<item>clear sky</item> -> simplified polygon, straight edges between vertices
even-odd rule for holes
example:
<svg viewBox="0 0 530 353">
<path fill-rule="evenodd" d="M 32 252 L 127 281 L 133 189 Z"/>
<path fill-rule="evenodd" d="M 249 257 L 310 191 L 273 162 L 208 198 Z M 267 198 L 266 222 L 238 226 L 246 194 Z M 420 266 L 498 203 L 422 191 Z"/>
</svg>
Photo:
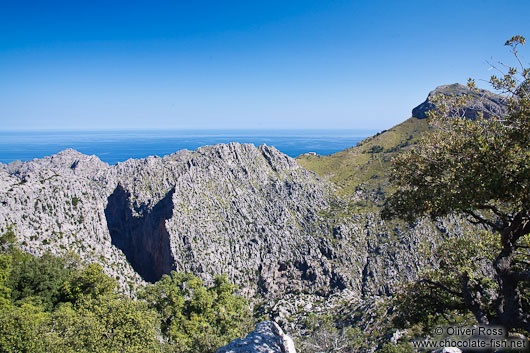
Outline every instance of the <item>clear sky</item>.
<svg viewBox="0 0 530 353">
<path fill-rule="evenodd" d="M 442 84 L 466 81 L 468 77 L 487 79 L 491 73 L 487 61 L 508 60 L 504 41 L 516 33 L 530 38 L 530 0 L 465 1 L 438 0 L 408 1 L 292 1 L 286 0 L 204 1 L 200 0 L 172 1 L 44 1 L 2 0 L 0 4 L 0 130 L 25 129 L 157 129 L 277 128 L 386 129 L 409 117 L 411 109 L 424 100 L 429 91 Z M 523 58 L 530 62 L 530 51 L 522 50 Z"/>
</svg>

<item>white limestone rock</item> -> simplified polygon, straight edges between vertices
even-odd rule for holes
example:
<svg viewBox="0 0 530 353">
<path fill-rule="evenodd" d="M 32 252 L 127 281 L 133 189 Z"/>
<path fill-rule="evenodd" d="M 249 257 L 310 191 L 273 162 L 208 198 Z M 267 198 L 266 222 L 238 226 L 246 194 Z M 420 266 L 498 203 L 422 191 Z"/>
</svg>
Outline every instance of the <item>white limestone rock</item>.
<svg viewBox="0 0 530 353">
<path fill-rule="evenodd" d="M 295 347 L 292 338 L 285 334 L 281 328 L 274 321 L 265 321 L 260 323 L 256 326 L 255 330 L 250 333 L 243 339 L 236 339 L 232 341 L 227 345 L 217 350 L 216 353 L 296 353 Z"/>
</svg>

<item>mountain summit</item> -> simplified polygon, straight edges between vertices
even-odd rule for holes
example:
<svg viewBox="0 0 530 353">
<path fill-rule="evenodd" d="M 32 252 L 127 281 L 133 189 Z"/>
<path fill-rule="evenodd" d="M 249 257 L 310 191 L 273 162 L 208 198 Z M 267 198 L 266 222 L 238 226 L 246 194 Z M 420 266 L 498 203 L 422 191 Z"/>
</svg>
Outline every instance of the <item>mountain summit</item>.
<svg viewBox="0 0 530 353">
<path fill-rule="evenodd" d="M 466 95 L 470 97 L 470 98 L 463 108 L 464 110 L 463 115 L 470 119 L 476 119 L 478 112 L 483 112 L 486 116 L 492 114 L 502 114 L 506 111 L 504 99 L 501 95 L 495 94 L 489 91 L 481 89 L 474 91 L 464 85 L 457 83 L 447 85 L 443 85 L 430 92 L 426 100 L 412 110 L 412 116 L 421 119 L 426 118 L 426 112 L 435 108 L 435 105 L 432 101 L 433 97 L 438 95 L 459 97 Z"/>
</svg>

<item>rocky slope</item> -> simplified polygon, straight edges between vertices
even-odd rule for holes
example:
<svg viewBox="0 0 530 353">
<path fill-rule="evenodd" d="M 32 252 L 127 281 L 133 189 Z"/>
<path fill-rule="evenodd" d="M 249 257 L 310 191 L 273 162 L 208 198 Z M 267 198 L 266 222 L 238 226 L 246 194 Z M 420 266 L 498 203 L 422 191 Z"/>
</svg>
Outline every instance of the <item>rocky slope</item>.
<svg viewBox="0 0 530 353">
<path fill-rule="evenodd" d="M 460 84 L 442 85 L 429 93 L 425 101 L 412 110 L 412 117 L 391 128 L 359 142 L 357 146 L 327 156 L 303 154 L 295 159 L 305 168 L 314 171 L 322 178 L 330 181 L 337 186 L 337 193 L 344 199 L 348 199 L 360 190 L 371 191 L 364 204 L 370 208 L 375 204 L 379 204 L 385 193 L 391 191 L 392 187 L 389 182 L 389 174 L 392 158 L 405 149 L 410 148 L 418 142 L 429 127 L 426 117 L 426 112 L 435 108 L 432 98 L 439 95 L 456 97 L 467 96 L 467 101 L 459 114 L 464 114 L 467 118 L 474 119 L 481 110 L 485 115 L 492 114 L 503 114 L 506 110 L 504 97 L 485 90 L 472 91 L 466 86 Z"/>
<path fill-rule="evenodd" d="M 73 150 L 65 150 L 55 155 L 22 163 L 0 164 L 0 233 L 13 226 L 23 250 L 34 254 L 76 252 L 84 261 L 101 263 L 108 274 L 118 279 L 124 291 L 132 291 L 136 285 L 155 281 L 172 270 L 190 271 L 209 282 L 215 274 L 224 273 L 255 306 L 257 315 L 266 314 L 291 332 L 303 333 L 303 321 L 308 313 L 323 314 L 336 313 L 344 324 L 354 324 L 366 333 L 379 326 L 386 315 L 381 299 L 393 293 L 395 285 L 415 278 L 418 272 L 436 262 L 421 251 L 424 246 L 431 247 L 440 235 L 460 234 L 465 223 L 451 218 L 437 223 L 422 221 L 410 226 L 398 221 L 382 221 L 378 212 L 387 191 L 391 189 L 387 173 L 391 158 L 401 150 L 414 145 L 428 128 L 425 120 L 412 117 L 401 124 L 365 140 L 357 146 L 330 156 L 300 156 L 296 161 L 271 147 L 235 143 L 201 147 L 195 151 L 182 150 L 162 158 L 150 157 L 111 165 Z M 462 87 L 451 85 L 448 92 Z"/>
<path fill-rule="evenodd" d="M 85 260 L 99 262 L 127 288 L 146 281 L 155 281 L 171 270 L 190 271 L 209 281 L 216 273 L 226 273 L 232 281 L 239 284 L 244 295 L 278 299 L 288 294 L 326 296 L 335 292 L 346 292 L 352 298 L 389 294 L 393 283 L 412 278 L 425 261 L 415 250 L 422 241 L 445 228 L 427 223 L 412 228 L 396 223 L 384 224 L 375 213 L 354 213 L 333 194 L 334 186 L 301 167 L 296 161 L 271 147 L 232 143 L 227 145 L 206 146 L 193 151 L 183 150 L 169 156 L 132 160 L 110 166 L 93 156 L 87 156 L 72 150 L 66 150 L 52 156 L 23 163 L 0 164 L 0 232 L 12 224 L 24 250 L 37 254 L 47 251 L 55 253 L 76 252 Z"/>
</svg>

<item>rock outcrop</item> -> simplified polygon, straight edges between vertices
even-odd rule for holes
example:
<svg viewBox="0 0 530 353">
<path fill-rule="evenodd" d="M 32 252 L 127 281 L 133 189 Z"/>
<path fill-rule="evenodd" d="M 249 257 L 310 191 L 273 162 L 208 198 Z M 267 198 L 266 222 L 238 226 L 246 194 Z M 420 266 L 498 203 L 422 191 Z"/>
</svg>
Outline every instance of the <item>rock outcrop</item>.
<svg viewBox="0 0 530 353">
<path fill-rule="evenodd" d="M 463 113 L 466 118 L 475 119 L 480 111 L 486 116 L 494 114 L 497 115 L 501 115 L 506 112 L 506 108 L 503 97 L 486 90 L 481 89 L 476 92 L 461 84 L 456 83 L 449 85 L 443 85 L 430 92 L 426 100 L 412 110 L 412 116 L 421 119 L 426 118 L 426 112 L 435 108 L 435 105 L 432 101 L 433 97 L 440 95 L 449 96 L 453 95 L 457 97 L 466 95 L 470 98 L 463 108 Z"/>
<path fill-rule="evenodd" d="M 250 333 L 243 339 L 236 339 L 232 341 L 227 345 L 217 350 L 216 353 L 296 353 L 296 352 L 293 340 L 287 335 L 283 331 L 274 321 L 265 321 L 260 323 L 256 326 L 255 330 Z"/>
<path fill-rule="evenodd" d="M 453 347 L 446 347 L 444 348 L 436 351 L 433 353 L 462 353 L 462 352 L 459 348 Z"/>
<path fill-rule="evenodd" d="M 282 320 L 285 328 L 294 321 L 287 319 L 304 312 L 304 308 L 337 292 L 353 300 L 390 294 L 394 284 L 413 278 L 429 260 L 422 257 L 416 249 L 435 234 L 452 232 L 451 225 L 420 222 L 414 227 L 396 222 L 383 222 L 376 212 L 345 214 L 347 207 L 333 192 L 334 185 L 319 178 L 273 147 L 233 143 L 201 147 L 195 151 L 183 150 L 168 156 L 131 160 L 111 166 L 92 156 L 87 156 L 73 150 L 65 150 L 55 155 L 22 163 L 0 164 L 0 233 L 13 224 L 23 250 L 37 255 L 49 250 L 56 254 L 73 251 L 86 261 L 101 263 L 107 273 L 118 280 L 125 292 L 141 283 L 155 281 L 170 271 L 192 272 L 208 282 L 217 274 L 226 273 L 230 281 L 239 285 L 240 293 L 251 299 L 266 300 L 261 306 L 276 319 Z"/>
</svg>

